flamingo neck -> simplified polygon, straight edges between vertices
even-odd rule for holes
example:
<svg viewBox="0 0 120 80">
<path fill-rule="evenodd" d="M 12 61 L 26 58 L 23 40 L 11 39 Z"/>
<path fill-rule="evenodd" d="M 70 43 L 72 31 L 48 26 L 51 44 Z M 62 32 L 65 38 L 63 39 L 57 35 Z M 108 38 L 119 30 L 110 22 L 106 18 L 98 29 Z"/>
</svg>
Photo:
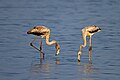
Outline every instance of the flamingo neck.
<svg viewBox="0 0 120 80">
<path fill-rule="evenodd" d="M 86 40 L 86 36 L 83 36 L 83 43 L 82 47 L 86 47 L 86 42 L 87 44 Z"/>
<path fill-rule="evenodd" d="M 49 41 L 50 35 L 51 34 L 47 34 L 46 37 L 46 44 L 49 45 L 56 44 L 56 41 L 54 40 L 50 41 L 52 42 Z"/>
<path fill-rule="evenodd" d="M 83 43 L 84 44 L 80 45 L 78 52 L 81 52 L 82 50 L 82 48 L 86 47 L 86 36 L 83 36 Z"/>
</svg>

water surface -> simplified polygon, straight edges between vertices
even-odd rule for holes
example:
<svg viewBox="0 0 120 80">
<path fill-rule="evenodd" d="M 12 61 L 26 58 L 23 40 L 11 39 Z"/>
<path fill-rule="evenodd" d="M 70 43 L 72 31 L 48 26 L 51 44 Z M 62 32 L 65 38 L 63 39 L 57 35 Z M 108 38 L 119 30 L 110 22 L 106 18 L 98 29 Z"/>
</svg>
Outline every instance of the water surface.
<svg viewBox="0 0 120 80">
<path fill-rule="evenodd" d="M 94 0 L 9 0 L 0 0 L 0 80 L 57 80 L 86 80 L 119 80 L 120 76 L 120 48 L 119 50 L 120 44 L 120 17 L 120 0 L 98 0 L 100 1 Z M 45 54 L 45 59 L 40 62 L 39 53 L 31 47 L 29 45 L 30 41 L 36 36 L 26 34 L 26 31 L 37 25 L 44 25 L 51 29 L 51 37 L 49 38 L 56 40 L 60 43 L 61 47 L 61 52 L 59 56 L 55 56 L 55 49 L 53 45 L 49 46 L 43 41 L 43 50 Z M 82 42 L 81 29 L 88 25 L 94 25 L 100 26 L 102 30 L 101 32 L 94 35 L 93 38 L 92 64 L 88 62 L 88 46 L 83 49 L 83 53 L 81 59 L 81 63 L 77 63 L 77 53 L 79 46 Z M 40 37 L 34 44 L 39 48 Z"/>
</svg>

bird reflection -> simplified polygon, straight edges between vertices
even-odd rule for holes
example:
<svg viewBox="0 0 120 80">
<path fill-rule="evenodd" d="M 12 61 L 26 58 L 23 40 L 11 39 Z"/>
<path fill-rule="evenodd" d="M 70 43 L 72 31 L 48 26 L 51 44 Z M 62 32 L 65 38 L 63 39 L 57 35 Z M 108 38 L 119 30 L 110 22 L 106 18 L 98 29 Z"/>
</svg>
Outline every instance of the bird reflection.
<svg viewBox="0 0 120 80">
<path fill-rule="evenodd" d="M 87 64 L 84 64 L 84 70 L 85 78 L 88 80 L 93 80 L 92 77 L 93 70 L 92 61 L 90 60 L 89 59 Z"/>
<path fill-rule="evenodd" d="M 89 56 L 89 63 L 93 62 L 92 61 L 92 46 L 90 46 L 89 49 L 89 54 L 88 52 Z"/>
<path fill-rule="evenodd" d="M 80 64 L 82 63 L 78 62 L 79 66 L 80 65 L 78 69 L 80 72 L 80 74 L 84 74 L 83 80 L 93 80 L 92 77 L 93 72 L 93 68 L 92 61 L 90 60 L 88 60 L 88 62 L 84 64 Z"/>
<path fill-rule="evenodd" d="M 56 58 L 56 64 L 60 64 L 60 59 L 58 58 Z"/>
<path fill-rule="evenodd" d="M 32 65 L 32 67 L 31 71 L 35 73 L 45 72 L 49 72 L 50 69 L 48 68 L 50 68 L 49 65 L 50 64 L 45 63 L 47 64 L 36 64 Z"/>
<path fill-rule="evenodd" d="M 49 72 L 49 64 L 48 63 L 44 63 L 44 56 L 41 50 L 40 52 L 40 56 L 39 60 L 40 58 L 40 63 L 36 64 L 35 63 L 32 67 L 32 72 L 38 73 L 41 72 Z M 42 48 L 41 49 L 42 51 Z"/>
<path fill-rule="evenodd" d="M 50 72 L 50 68 L 49 63 L 46 62 L 44 58 L 40 58 L 40 63 L 36 64 L 33 64 L 31 65 L 32 67 L 31 71 L 35 73 L 46 72 Z M 60 64 L 60 59 L 58 58 L 55 59 L 55 64 L 58 64 L 56 65 Z M 42 55 L 41 51 L 40 54 Z"/>
<path fill-rule="evenodd" d="M 88 61 L 88 64 L 85 64 L 84 67 L 84 73 L 87 74 L 92 74 L 92 65 L 91 61 Z"/>
</svg>

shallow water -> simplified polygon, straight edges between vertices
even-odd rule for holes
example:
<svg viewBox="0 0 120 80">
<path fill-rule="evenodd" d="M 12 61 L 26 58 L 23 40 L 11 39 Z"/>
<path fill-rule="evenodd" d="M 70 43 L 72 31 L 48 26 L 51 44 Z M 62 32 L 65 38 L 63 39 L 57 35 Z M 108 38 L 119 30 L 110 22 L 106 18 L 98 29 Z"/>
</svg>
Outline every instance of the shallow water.
<svg viewBox="0 0 120 80">
<path fill-rule="evenodd" d="M 119 80 L 120 76 L 120 48 L 119 50 L 120 44 L 120 17 L 120 0 L 98 0 L 100 1 L 94 0 L 9 0 L 0 0 L 0 80 L 57 80 L 86 80 Z M 51 35 L 50 40 L 55 39 L 60 43 L 61 47 L 61 52 L 59 56 L 55 56 L 55 50 L 54 46 L 47 46 L 43 41 L 43 50 L 45 54 L 45 59 L 41 61 L 39 57 L 39 52 L 38 52 L 29 46 L 30 41 L 36 36 L 26 34 L 26 31 L 37 25 L 44 25 L 51 29 Z M 85 49 L 84 47 L 81 59 L 81 63 L 77 63 L 77 52 L 80 44 L 82 44 L 81 29 L 85 26 L 94 24 L 99 26 L 102 30 L 101 32 L 94 35 L 93 40 L 92 63 L 88 62 L 88 45 Z M 40 37 L 34 44 L 39 48 Z"/>
</svg>

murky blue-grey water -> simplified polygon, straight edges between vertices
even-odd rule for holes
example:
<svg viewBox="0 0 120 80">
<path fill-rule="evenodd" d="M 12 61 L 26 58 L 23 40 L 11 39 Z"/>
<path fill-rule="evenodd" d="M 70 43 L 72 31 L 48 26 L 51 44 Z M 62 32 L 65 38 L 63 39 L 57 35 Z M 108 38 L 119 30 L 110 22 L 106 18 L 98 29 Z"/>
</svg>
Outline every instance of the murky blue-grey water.
<svg viewBox="0 0 120 80">
<path fill-rule="evenodd" d="M 114 80 L 120 80 L 120 0 L 0 0 L 0 80 L 68 80 Z M 54 46 L 47 46 L 43 41 L 43 50 L 45 54 L 45 59 L 40 63 L 39 57 L 39 53 L 31 47 L 29 45 L 30 41 L 36 36 L 26 34 L 26 31 L 37 25 L 45 25 L 51 29 L 51 40 L 54 39 L 58 41 L 61 45 L 61 52 L 59 56 L 55 57 L 55 50 Z M 82 44 L 81 29 L 85 26 L 94 24 L 99 26 L 103 29 L 101 32 L 94 35 L 93 38 L 92 65 L 88 61 L 88 47 L 84 48 L 80 63 L 77 62 L 77 52 L 80 44 Z M 40 37 L 34 44 L 39 48 Z"/>
</svg>

